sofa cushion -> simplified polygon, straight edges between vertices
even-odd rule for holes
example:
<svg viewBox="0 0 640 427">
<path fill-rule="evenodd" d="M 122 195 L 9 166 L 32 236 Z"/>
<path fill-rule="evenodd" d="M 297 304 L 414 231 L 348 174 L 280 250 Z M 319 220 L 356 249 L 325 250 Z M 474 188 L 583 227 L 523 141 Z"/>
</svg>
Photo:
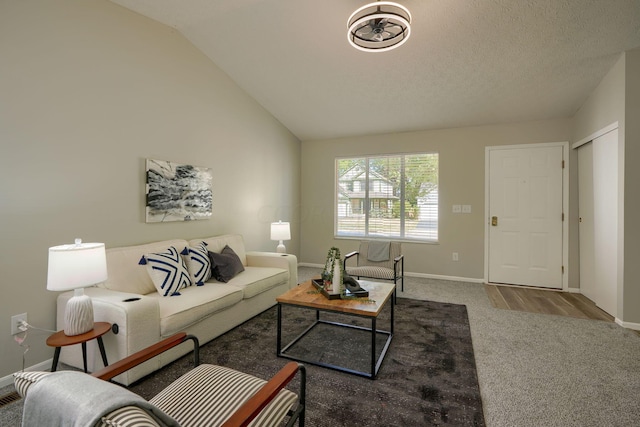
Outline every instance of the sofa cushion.
<svg viewBox="0 0 640 427">
<path fill-rule="evenodd" d="M 201 242 L 194 246 L 188 246 L 180 253 L 184 256 L 189 274 L 193 283 L 199 286 L 211 278 L 211 261 L 209 257 L 205 242 Z"/>
<path fill-rule="evenodd" d="M 247 266 L 244 271 L 233 278 L 227 284 L 243 290 L 244 299 L 251 298 L 261 293 L 284 283 L 288 283 L 289 277 L 289 272 L 283 269 L 270 267 L 255 267 Z M 215 283 L 214 286 L 220 285 Z"/>
<path fill-rule="evenodd" d="M 168 247 L 173 246 L 177 248 L 182 248 L 188 245 L 186 240 L 174 239 L 133 246 L 110 248 L 106 249 L 108 277 L 106 281 L 98 286 L 117 291 L 145 295 L 151 293 L 155 293 L 156 289 L 152 280 L 145 268 L 142 268 L 138 263 L 141 257 L 147 253 L 164 251 Z"/>
<path fill-rule="evenodd" d="M 190 278 L 185 262 L 183 258 L 175 247 L 171 246 L 162 252 L 150 253 L 142 256 L 139 262 L 142 265 L 146 265 L 147 270 L 159 294 L 163 296 L 173 296 L 180 295 L 179 290 L 193 284 Z"/>
<path fill-rule="evenodd" d="M 204 241 L 207 245 L 207 250 L 216 253 L 220 253 L 225 246 L 230 246 L 240 259 L 243 265 L 247 266 L 246 257 L 246 252 L 244 242 L 242 235 L 236 234 L 229 234 L 225 235 L 204 238 L 189 240 L 189 246 L 193 246 L 200 242 Z"/>
<path fill-rule="evenodd" d="M 199 322 L 215 313 L 231 307 L 241 301 L 243 297 L 242 289 L 221 283 L 209 283 L 199 287 L 192 286 L 181 290 L 181 296 L 176 298 L 164 298 L 155 293 L 146 296 L 157 298 L 160 312 L 160 333 L 163 338 L 186 329 L 190 326 Z"/>
<path fill-rule="evenodd" d="M 220 254 L 212 252 L 208 252 L 208 256 L 210 260 L 211 268 L 211 276 L 217 281 L 226 283 L 231 279 L 244 270 L 244 267 L 241 261 L 235 252 L 228 245 L 225 246 Z"/>
</svg>

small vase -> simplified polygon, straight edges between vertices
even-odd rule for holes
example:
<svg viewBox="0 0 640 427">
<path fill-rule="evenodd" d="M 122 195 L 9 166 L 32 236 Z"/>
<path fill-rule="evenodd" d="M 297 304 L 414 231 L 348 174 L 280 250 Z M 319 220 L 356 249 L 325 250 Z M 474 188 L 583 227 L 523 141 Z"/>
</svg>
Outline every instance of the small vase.
<svg viewBox="0 0 640 427">
<path fill-rule="evenodd" d="M 340 267 L 338 263 L 339 261 L 337 260 L 334 266 L 333 276 L 332 281 L 332 288 L 330 292 L 332 294 L 339 294 L 341 290 L 341 286 L 342 280 L 341 274 Z"/>
</svg>

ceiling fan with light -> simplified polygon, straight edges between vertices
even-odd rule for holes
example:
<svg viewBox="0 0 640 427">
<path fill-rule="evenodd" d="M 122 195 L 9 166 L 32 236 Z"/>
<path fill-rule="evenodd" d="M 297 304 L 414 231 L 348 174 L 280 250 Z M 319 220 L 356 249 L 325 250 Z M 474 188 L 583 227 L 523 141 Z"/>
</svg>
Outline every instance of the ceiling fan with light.
<svg viewBox="0 0 640 427">
<path fill-rule="evenodd" d="M 412 17 L 408 9 L 397 3 L 386 1 L 377 1 L 361 7 L 354 12 L 348 19 L 348 39 L 350 44 L 357 49 L 368 52 L 382 52 L 397 48 L 406 42 L 410 35 L 410 25 Z"/>
</svg>

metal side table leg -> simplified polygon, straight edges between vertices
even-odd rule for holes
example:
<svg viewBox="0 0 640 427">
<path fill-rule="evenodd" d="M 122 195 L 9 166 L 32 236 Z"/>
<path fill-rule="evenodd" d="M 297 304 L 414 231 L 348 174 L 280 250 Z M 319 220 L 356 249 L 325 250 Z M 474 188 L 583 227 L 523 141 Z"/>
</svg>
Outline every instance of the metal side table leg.
<svg viewBox="0 0 640 427">
<path fill-rule="evenodd" d="M 97 337 L 97 340 L 100 352 L 104 366 L 107 367 L 108 365 L 108 363 L 105 349 L 102 337 Z"/>
<path fill-rule="evenodd" d="M 56 371 L 59 358 L 61 349 L 61 347 L 56 347 L 54 351 L 53 363 L 52 364 L 51 372 L 55 372 Z"/>
</svg>

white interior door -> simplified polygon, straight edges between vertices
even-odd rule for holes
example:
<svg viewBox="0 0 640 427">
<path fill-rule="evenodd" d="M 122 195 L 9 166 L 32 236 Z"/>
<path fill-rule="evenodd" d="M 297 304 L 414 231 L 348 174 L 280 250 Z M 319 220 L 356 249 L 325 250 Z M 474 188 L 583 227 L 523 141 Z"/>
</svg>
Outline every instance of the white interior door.
<svg viewBox="0 0 640 427">
<path fill-rule="evenodd" d="M 489 154 L 489 187 L 488 278 L 490 282 L 562 289 L 563 231 L 563 146 L 541 146 L 536 147 L 492 149 Z"/>
<path fill-rule="evenodd" d="M 616 316 L 617 310 L 617 283 L 618 273 L 617 269 L 618 249 L 618 131 L 615 129 L 578 148 L 579 172 L 580 259 L 580 288 L 582 293 L 611 315 Z"/>
<path fill-rule="evenodd" d="M 581 293 L 593 301 L 597 300 L 597 289 L 595 277 L 595 268 L 594 223 L 593 219 L 594 203 L 593 162 L 593 144 L 590 142 L 578 148 L 578 183 L 579 206 L 579 238 L 580 260 L 580 289 Z"/>
</svg>

